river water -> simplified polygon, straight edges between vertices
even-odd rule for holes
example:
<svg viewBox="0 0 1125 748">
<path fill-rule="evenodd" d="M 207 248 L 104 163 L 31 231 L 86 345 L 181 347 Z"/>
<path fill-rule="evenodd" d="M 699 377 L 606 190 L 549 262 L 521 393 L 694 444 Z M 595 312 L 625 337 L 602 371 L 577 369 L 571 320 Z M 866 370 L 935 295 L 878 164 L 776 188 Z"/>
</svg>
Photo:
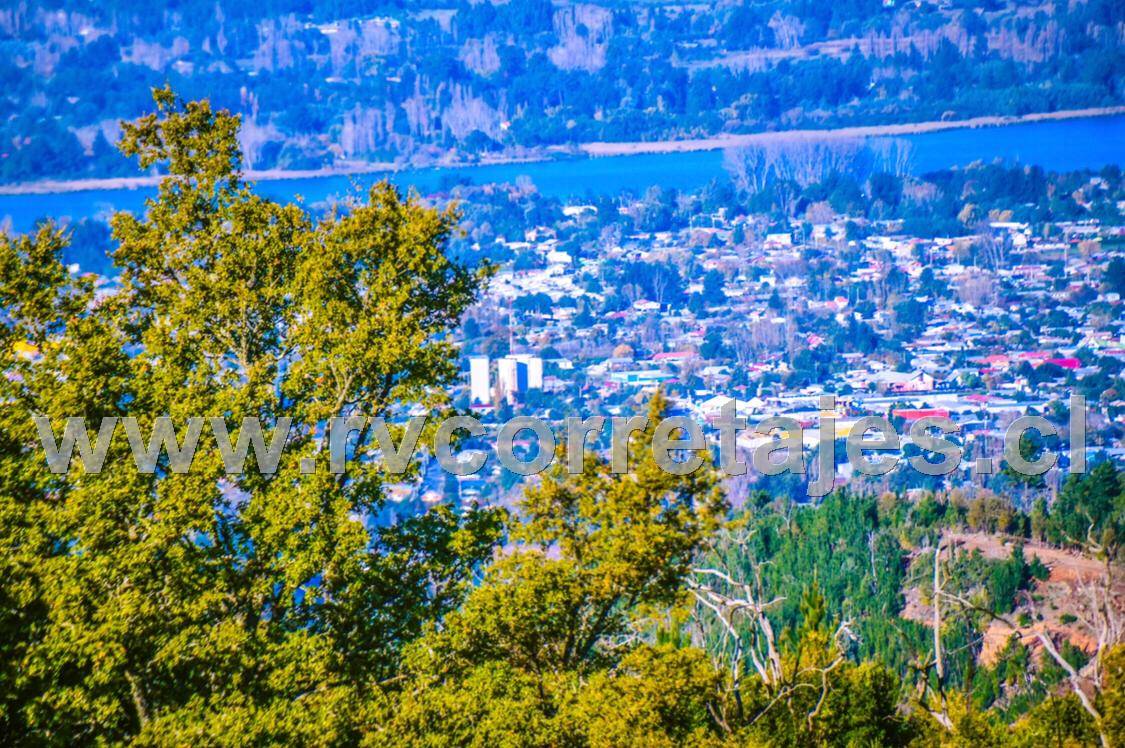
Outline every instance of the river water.
<svg viewBox="0 0 1125 748">
<path fill-rule="evenodd" d="M 614 194 L 629 190 L 639 194 L 652 185 L 691 191 L 725 175 L 722 151 L 701 151 L 697 152 L 574 159 L 543 162 L 450 168 L 411 169 L 392 173 L 266 181 L 257 184 L 259 194 L 286 201 L 299 194 L 309 206 L 359 190 L 386 176 L 401 187 L 414 187 L 424 194 L 442 192 L 459 183 L 513 182 L 522 177 L 529 178 L 544 195 L 562 198 L 580 198 L 591 193 Z M 933 132 L 900 137 L 912 144 L 911 170 L 918 173 L 999 158 L 1012 162 L 1037 165 L 1052 171 L 1102 167 L 1110 163 L 1125 166 L 1125 115 Z M 27 231 L 43 217 L 74 220 L 86 217 L 105 217 L 117 210 L 139 211 L 154 189 L 140 188 L 29 195 L 0 195 L 0 215 L 15 231 Z"/>
</svg>

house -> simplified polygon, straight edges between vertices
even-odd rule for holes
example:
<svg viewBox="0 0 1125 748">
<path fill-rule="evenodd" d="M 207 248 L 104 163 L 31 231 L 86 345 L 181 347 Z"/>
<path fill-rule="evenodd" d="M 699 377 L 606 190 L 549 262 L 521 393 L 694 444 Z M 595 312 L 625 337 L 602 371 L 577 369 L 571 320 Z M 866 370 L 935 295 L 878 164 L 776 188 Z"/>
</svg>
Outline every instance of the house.
<svg viewBox="0 0 1125 748">
<path fill-rule="evenodd" d="M 675 375 L 659 370 L 627 370 L 611 372 L 609 377 L 609 381 L 614 384 L 621 385 L 629 385 L 642 386 L 659 384 L 673 379 Z"/>
<path fill-rule="evenodd" d="M 922 371 L 903 372 L 891 371 L 884 371 L 879 373 L 871 379 L 876 384 L 885 387 L 887 391 L 895 393 L 918 392 L 933 391 L 935 382 L 933 375 Z"/>
<path fill-rule="evenodd" d="M 682 364 L 696 357 L 696 354 L 692 351 L 687 350 L 683 351 L 661 352 L 654 354 L 651 358 L 652 362 L 661 363 Z"/>
<path fill-rule="evenodd" d="M 892 415 L 908 422 L 912 422 L 920 420 L 924 418 L 950 418 L 950 410 L 942 408 L 930 408 L 928 409 L 896 409 L 892 410 Z"/>
<path fill-rule="evenodd" d="M 761 399 L 755 398 L 751 401 L 739 400 L 723 395 L 715 395 L 699 403 L 695 408 L 708 423 L 716 423 L 722 416 L 722 411 L 730 402 L 735 402 L 737 416 L 747 418 L 760 411 L 764 404 Z"/>
<path fill-rule="evenodd" d="M 1049 358 L 1043 363 L 1051 364 L 1067 370 L 1078 370 L 1082 365 L 1081 361 L 1077 358 L 1073 357 Z"/>
</svg>

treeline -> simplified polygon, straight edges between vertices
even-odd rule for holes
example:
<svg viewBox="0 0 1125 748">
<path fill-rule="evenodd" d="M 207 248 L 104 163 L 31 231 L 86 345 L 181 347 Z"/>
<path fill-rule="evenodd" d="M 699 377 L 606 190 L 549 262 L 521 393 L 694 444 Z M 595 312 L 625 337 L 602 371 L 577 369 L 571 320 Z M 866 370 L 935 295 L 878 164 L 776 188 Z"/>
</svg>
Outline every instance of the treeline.
<svg viewBox="0 0 1125 748">
<path fill-rule="evenodd" d="M 894 142 L 871 145 L 846 140 L 815 143 L 797 140 L 773 146 L 744 149 L 727 155 L 727 166 L 741 200 L 735 199 L 720 185 L 712 186 L 710 204 L 821 223 L 838 215 L 900 222 L 899 231 L 916 237 L 962 236 L 988 220 L 1018 221 L 1037 225 L 1050 222 L 1096 219 L 1112 223 L 1120 220 L 1119 202 L 1123 188 L 1120 168 L 1113 164 L 1098 171 L 1049 172 L 1036 165 L 1023 166 L 1004 162 L 976 163 L 963 168 L 938 170 L 914 178 L 906 172 L 910 149 Z M 848 238 L 860 238 L 862 234 L 855 231 Z"/>
<path fill-rule="evenodd" d="M 148 88 L 169 82 L 188 95 L 205 97 L 242 114 L 247 124 L 241 143 L 253 168 L 307 169 L 350 160 L 465 158 L 585 142 L 694 137 L 719 133 L 959 118 L 1113 105 L 1123 101 L 1122 52 L 1117 36 L 1123 10 L 1114 0 L 1096 0 L 1028 15 L 1017 2 L 901 3 L 896 7 L 864 0 L 826 5 L 812 2 L 676 7 L 622 1 L 557 7 L 550 3 L 460 3 L 406 8 L 398 3 L 329 4 L 273 3 L 216 12 L 209 2 L 160 3 L 140 14 L 116 3 L 58 2 L 51 7 L 15 8 L 0 18 L 0 82 L 5 92 L 0 120 L 0 179 L 7 181 L 124 173 L 112 150 L 118 122 L 143 113 Z"/>
</svg>

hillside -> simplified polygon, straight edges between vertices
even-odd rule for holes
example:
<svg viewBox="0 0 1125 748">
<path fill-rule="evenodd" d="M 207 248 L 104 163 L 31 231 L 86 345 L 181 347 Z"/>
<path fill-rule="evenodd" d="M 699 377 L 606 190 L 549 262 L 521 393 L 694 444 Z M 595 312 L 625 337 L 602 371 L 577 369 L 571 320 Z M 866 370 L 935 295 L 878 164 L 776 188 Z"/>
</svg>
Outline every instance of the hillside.
<svg viewBox="0 0 1125 748">
<path fill-rule="evenodd" d="M 516 157 L 589 143 L 703 138 L 776 129 L 820 128 L 1022 114 L 1119 105 L 1125 100 L 1122 5 L 1111 0 L 1039 6 L 993 0 L 948 2 L 877 0 L 698 5 L 642 2 L 561 3 L 373 2 L 313 5 L 287 0 L 224 7 L 204 2 L 161 2 L 150 4 L 67 2 L 45 5 L 23 2 L 0 9 L 0 182 L 120 175 L 132 169 L 113 153 L 120 122 L 145 112 L 149 88 L 169 82 L 187 97 L 205 97 L 242 115 L 241 143 L 248 167 L 255 170 L 345 168 L 386 161 L 429 163 L 497 156 Z"/>
</svg>

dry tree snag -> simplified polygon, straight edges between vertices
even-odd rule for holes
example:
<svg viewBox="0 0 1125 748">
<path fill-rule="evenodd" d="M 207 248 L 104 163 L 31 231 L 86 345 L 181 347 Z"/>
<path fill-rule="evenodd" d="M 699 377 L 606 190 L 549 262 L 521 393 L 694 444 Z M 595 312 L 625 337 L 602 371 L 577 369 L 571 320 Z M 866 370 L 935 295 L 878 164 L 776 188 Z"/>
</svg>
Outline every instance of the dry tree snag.
<svg viewBox="0 0 1125 748">
<path fill-rule="evenodd" d="M 1034 639 L 1057 666 L 1065 672 L 1068 685 L 1095 724 L 1103 746 L 1107 748 L 1115 743 L 1106 730 L 1104 716 L 1097 706 L 1097 696 L 1103 689 L 1103 659 L 1115 645 L 1125 642 L 1125 621 L 1122 616 L 1125 600 L 1116 577 L 1119 572 L 1117 554 L 1088 538 L 1083 550 L 1090 555 L 1101 558 L 1104 564 L 1102 573 L 1091 579 L 1080 578 L 1072 583 L 1077 594 L 1075 598 L 1084 602 L 1072 612 L 1092 635 L 1095 644 L 1094 651 L 1088 663 L 1081 669 L 1076 668 L 1065 658 L 1055 640 L 1055 634 L 1047 627 L 1030 623 L 1023 624 L 1009 616 L 1000 614 L 961 595 L 946 591 L 940 583 L 939 545 L 934 564 L 934 639 L 935 663 L 941 684 L 940 606 L 942 600 L 951 603 L 966 611 L 975 612 L 1002 624 L 1022 639 Z M 1038 619 L 1035 599 L 1029 590 L 1021 594 L 1021 601 L 1032 614 L 1030 620 Z"/>
<path fill-rule="evenodd" d="M 846 645 L 855 639 L 849 620 L 840 621 L 829 638 L 831 654 L 827 661 L 804 664 L 801 657 L 783 657 L 768 612 L 784 601 L 784 597 L 768 598 L 764 591 L 759 565 L 754 565 L 753 582 L 740 581 L 726 571 L 711 567 L 696 567 L 687 581 L 688 588 L 697 603 L 697 620 L 702 626 L 707 619 L 717 622 L 721 635 L 730 644 L 729 655 L 730 688 L 735 710 L 734 719 L 751 726 L 779 704 L 794 706 L 793 698 L 797 693 L 811 690 L 817 695 L 813 706 L 804 713 L 804 720 L 810 731 L 831 689 L 830 675 L 846 662 Z M 745 712 L 742 696 L 742 678 L 747 662 L 764 687 L 768 700 L 751 714 Z M 727 719 L 716 719 L 725 730 L 730 730 Z M 747 540 L 735 538 L 735 542 L 743 546 Z"/>
</svg>

